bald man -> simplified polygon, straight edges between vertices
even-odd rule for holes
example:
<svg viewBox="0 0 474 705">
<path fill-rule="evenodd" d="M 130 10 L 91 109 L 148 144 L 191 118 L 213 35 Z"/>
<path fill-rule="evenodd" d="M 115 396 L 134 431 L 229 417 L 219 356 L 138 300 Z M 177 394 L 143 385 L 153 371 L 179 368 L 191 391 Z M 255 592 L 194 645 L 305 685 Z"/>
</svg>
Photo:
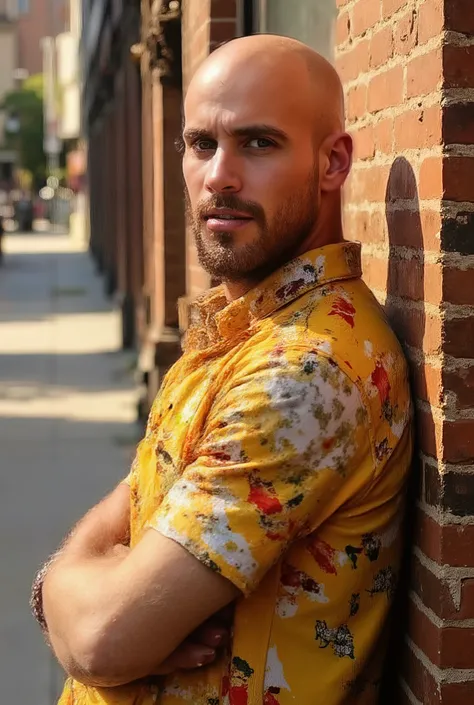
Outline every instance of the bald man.
<svg viewBox="0 0 474 705">
<path fill-rule="evenodd" d="M 273 36 L 253 36 L 232 41 L 211 55 L 195 75 L 186 98 L 182 148 L 188 212 L 202 266 L 221 284 L 198 299 L 192 308 L 183 356 L 170 371 L 155 402 L 129 477 L 79 523 L 74 532 L 34 584 L 33 607 L 61 664 L 69 674 L 61 705 L 138 705 L 191 703 L 195 705 L 312 705 L 373 704 L 377 699 L 389 614 L 398 572 L 404 487 L 411 456 L 411 408 L 406 366 L 401 350 L 377 302 L 361 280 L 359 244 L 343 240 L 340 192 L 351 166 L 352 142 L 345 132 L 341 83 L 331 65 L 295 40 Z"/>
</svg>

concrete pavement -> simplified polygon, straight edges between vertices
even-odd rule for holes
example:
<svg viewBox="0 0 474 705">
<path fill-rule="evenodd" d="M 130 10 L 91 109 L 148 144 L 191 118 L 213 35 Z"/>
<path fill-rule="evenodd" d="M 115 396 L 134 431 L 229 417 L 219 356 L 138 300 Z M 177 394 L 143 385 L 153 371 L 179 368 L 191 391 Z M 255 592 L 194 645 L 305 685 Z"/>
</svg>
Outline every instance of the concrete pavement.
<svg viewBox="0 0 474 705">
<path fill-rule="evenodd" d="M 63 233 L 9 234 L 5 238 L 5 257 L 0 272 L 0 568 L 1 572 L 0 647 L 0 701 L 6 705 L 52 705 L 56 700 L 62 681 L 62 674 L 56 666 L 29 611 L 28 602 L 32 578 L 37 568 L 57 546 L 70 527 L 127 473 L 139 432 L 134 422 L 136 394 L 131 376 L 132 358 L 119 351 L 119 316 L 102 294 L 102 284 L 83 245 Z"/>
</svg>

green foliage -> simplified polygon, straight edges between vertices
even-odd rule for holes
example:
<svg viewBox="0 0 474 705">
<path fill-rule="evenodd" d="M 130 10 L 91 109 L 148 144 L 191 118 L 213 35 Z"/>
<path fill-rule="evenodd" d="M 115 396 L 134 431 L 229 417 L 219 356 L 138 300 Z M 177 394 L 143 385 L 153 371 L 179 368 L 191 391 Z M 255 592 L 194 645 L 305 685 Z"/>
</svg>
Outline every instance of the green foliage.
<svg viewBox="0 0 474 705">
<path fill-rule="evenodd" d="M 20 122 L 20 128 L 18 134 L 6 136 L 7 146 L 19 151 L 19 167 L 31 173 L 34 182 L 37 186 L 44 180 L 46 173 L 46 156 L 43 150 L 43 77 L 41 73 L 30 77 L 24 81 L 21 88 L 10 92 L 5 95 L 0 107 L 9 114 L 15 114 Z"/>
</svg>

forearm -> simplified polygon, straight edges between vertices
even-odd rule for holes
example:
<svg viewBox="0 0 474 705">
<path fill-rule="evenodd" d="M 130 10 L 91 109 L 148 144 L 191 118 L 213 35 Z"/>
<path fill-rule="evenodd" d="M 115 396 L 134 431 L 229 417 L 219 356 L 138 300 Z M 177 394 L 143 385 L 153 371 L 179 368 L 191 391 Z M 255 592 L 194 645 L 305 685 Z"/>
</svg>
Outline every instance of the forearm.
<svg viewBox="0 0 474 705">
<path fill-rule="evenodd" d="M 100 640 L 104 627 L 110 620 L 116 604 L 120 599 L 117 588 L 117 569 L 125 556 L 118 551 L 112 551 L 100 557 L 79 558 L 71 553 L 59 557 L 45 576 L 43 587 L 43 604 L 49 639 L 56 656 L 66 671 L 75 678 L 87 684 L 105 686 L 116 684 L 103 679 L 99 676 L 96 662 L 97 644 Z"/>
<path fill-rule="evenodd" d="M 45 577 L 59 559 L 68 558 L 79 560 L 93 556 L 106 555 L 117 546 L 128 544 L 129 536 L 129 488 L 122 483 L 107 497 L 81 520 L 65 540 L 62 545 L 39 572 L 34 580 L 31 599 L 31 606 L 33 613 L 45 633 L 48 629 L 43 612 L 43 584 Z"/>
</svg>

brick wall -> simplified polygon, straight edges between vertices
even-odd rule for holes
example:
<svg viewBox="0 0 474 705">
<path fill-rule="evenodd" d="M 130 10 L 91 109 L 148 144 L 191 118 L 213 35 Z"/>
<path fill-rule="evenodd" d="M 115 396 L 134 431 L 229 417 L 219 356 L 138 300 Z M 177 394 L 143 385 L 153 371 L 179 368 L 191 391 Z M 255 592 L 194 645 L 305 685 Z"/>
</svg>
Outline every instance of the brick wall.
<svg viewBox="0 0 474 705">
<path fill-rule="evenodd" d="M 356 140 L 355 168 L 345 195 L 346 236 L 362 241 L 365 279 L 385 306 L 410 360 L 418 429 L 417 464 L 413 471 L 418 484 L 410 505 L 415 517 L 410 582 L 406 587 L 409 603 L 403 650 L 404 662 L 395 703 L 465 705 L 474 703 L 474 381 L 474 3 L 470 0 L 338 0 L 337 41 L 337 65 L 345 85 L 348 125 Z"/>
<path fill-rule="evenodd" d="M 182 30 L 183 56 L 183 89 L 185 93 L 192 77 L 200 64 L 217 45 L 236 36 L 237 31 L 236 12 L 236 0 L 183 0 Z M 188 227 L 186 235 L 186 254 L 187 258 L 186 267 L 187 280 L 186 284 L 187 296 L 192 299 L 210 286 L 210 278 L 201 268 L 198 261 L 192 234 Z"/>
</svg>

